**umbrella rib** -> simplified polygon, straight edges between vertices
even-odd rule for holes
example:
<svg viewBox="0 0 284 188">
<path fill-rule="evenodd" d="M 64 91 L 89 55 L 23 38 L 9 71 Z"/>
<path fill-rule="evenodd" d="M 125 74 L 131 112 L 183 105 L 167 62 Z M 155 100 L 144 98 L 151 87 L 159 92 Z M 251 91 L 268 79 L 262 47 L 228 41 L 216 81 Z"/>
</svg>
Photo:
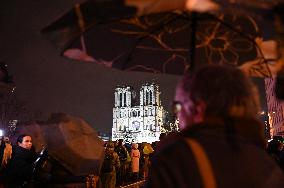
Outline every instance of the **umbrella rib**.
<svg viewBox="0 0 284 188">
<path fill-rule="evenodd" d="M 196 42 L 197 25 L 198 24 L 197 21 L 197 12 L 193 12 L 192 14 L 191 31 L 191 37 L 190 35 L 191 40 L 189 54 L 190 54 L 190 58 L 189 69 L 186 70 L 188 71 L 193 71 L 194 67 L 195 60 Z"/>
</svg>

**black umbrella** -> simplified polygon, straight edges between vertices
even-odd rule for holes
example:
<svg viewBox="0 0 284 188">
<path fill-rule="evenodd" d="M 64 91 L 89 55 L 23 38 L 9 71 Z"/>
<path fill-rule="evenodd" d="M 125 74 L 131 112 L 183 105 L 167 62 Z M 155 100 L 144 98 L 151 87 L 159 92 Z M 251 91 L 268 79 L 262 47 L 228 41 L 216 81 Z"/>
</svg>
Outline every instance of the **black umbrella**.
<svg viewBox="0 0 284 188">
<path fill-rule="evenodd" d="M 88 1 L 79 5 L 42 30 L 42 34 L 57 43 L 62 55 L 70 58 L 88 62 L 94 62 L 109 67 L 117 68 L 123 70 L 130 70 L 160 73 L 181 74 L 197 66 L 207 63 L 220 63 L 231 66 L 238 66 L 253 76 L 269 77 L 275 74 L 282 66 L 277 61 L 276 43 L 274 39 L 274 28 L 271 13 L 274 2 L 256 1 L 252 3 L 241 1 L 237 3 L 232 3 L 225 1 L 216 1 L 222 11 L 218 11 L 213 14 L 205 13 L 208 9 L 203 10 L 198 5 L 199 1 L 178 1 L 174 3 L 169 1 L 113 1 Z M 215 4 L 208 0 L 200 1 L 210 3 L 208 10 L 216 9 Z M 188 11 L 189 7 L 193 10 L 202 11 L 203 13 Z M 113 10 L 113 14 L 106 14 Z M 86 11 L 90 9 L 94 11 Z M 264 17 L 268 17 L 267 21 Z"/>
</svg>

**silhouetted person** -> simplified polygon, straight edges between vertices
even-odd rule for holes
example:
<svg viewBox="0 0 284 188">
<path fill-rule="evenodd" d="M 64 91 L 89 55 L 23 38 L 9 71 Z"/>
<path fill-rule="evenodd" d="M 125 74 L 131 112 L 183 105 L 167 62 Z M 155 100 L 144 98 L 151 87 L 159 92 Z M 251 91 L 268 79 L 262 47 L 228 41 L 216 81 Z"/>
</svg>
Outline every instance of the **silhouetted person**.
<svg viewBox="0 0 284 188">
<path fill-rule="evenodd" d="M 117 185 L 122 185 L 126 183 L 127 171 L 127 150 L 123 144 L 123 139 L 119 139 L 118 142 L 118 144 L 115 149 L 115 152 L 118 154 L 120 162 L 120 167 L 118 171 L 117 172 Z"/>
<path fill-rule="evenodd" d="M 103 164 L 101 169 L 101 173 L 102 187 L 105 188 L 115 188 L 116 180 L 116 171 L 119 169 L 120 165 L 119 157 L 115 151 L 114 150 L 114 143 L 111 141 L 110 140 L 107 144 L 105 152 L 105 156 Z"/>
</svg>

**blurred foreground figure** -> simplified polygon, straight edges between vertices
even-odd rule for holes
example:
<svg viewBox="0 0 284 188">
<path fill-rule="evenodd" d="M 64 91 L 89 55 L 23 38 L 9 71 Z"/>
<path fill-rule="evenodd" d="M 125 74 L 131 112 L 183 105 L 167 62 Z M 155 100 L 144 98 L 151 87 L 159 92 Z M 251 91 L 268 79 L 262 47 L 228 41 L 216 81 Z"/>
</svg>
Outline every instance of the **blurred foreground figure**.
<svg viewBox="0 0 284 188">
<path fill-rule="evenodd" d="M 177 187 L 212 188 L 232 188 L 267 187 L 279 188 L 284 186 L 284 176 L 281 170 L 278 166 L 268 155 L 265 150 L 265 143 L 263 126 L 256 118 L 259 108 L 258 94 L 256 88 L 244 74 L 240 70 L 233 68 L 215 65 L 209 65 L 199 69 L 192 73 L 186 75 L 178 85 L 176 92 L 175 102 L 178 106 L 177 117 L 179 118 L 182 131 L 164 140 L 156 155 L 153 158 L 149 176 L 146 187 L 159 188 Z"/>
</svg>

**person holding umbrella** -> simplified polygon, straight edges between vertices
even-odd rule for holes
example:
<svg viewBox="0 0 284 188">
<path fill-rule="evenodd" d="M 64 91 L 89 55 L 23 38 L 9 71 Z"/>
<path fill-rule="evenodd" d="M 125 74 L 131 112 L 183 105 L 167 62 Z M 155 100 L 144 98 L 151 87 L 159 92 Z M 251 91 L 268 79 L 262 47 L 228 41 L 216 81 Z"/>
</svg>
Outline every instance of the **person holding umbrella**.
<svg viewBox="0 0 284 188">
<path fill-rule="evenodd" d="M 12 187 L 10 188 L 22 187 L 26 184 L 31 180 L 33 175 L 34 163 L 37 158 L 37 154 L 33 151 L 32 146 L 32 137 L 27 134 L 23 134 L 18 136 L 17 141 L 17 145 L 13 146 L 11 159 L 7 165 L 3 173 L 4 179 L 4 183 L 5 187 Z"/>
<path fill-rule="evenodd" d="M 176 92 L 175 104 L 179 106 L 177 116 L 180 121 L 181 131 L 174 136 L 165 139 L 157 153 L 153 158 L 148 180 L 145 186 L 149 188 L 160 187 L 166 188 L 173 187 L 193 187 L 222 188 L 228 187 L 232 188 L 247 187 L 268 187 L 279 188 L 284 186 L 284 174 L 274 161 L 269 157 L 265 150 L 265 141 L 263 125 L 257 119 L 259 108 L 258 94 L 254 86 L 244 73 L 238 69 L 227 66 L 215 65 L 207 65 L 195 71 L 185 75 L 182 81 L 178 84 Z"/>
</svg>

